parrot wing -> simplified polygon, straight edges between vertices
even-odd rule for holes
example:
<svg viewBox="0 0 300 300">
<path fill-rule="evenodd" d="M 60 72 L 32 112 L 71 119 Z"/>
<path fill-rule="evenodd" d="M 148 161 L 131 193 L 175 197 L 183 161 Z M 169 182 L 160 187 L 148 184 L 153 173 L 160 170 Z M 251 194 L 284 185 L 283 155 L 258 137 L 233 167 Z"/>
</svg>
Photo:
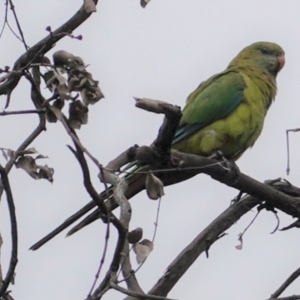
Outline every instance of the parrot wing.
<svg viewBox="0 0 300 300">
<path fill-rule="evenodd" d="M 186 105 L 183 111 L 182 119 L 174 137 L 173 144 L 175 144 L 192 135 L 206 126 L 220 119 L 224 118 L 232 112 L 244 99 L 244 90 L 246 86 L 242 77 L 237 71 L 226 71 L 212 77 L 202 84 L 192 93 L 188 96 Z"/>
</svg>

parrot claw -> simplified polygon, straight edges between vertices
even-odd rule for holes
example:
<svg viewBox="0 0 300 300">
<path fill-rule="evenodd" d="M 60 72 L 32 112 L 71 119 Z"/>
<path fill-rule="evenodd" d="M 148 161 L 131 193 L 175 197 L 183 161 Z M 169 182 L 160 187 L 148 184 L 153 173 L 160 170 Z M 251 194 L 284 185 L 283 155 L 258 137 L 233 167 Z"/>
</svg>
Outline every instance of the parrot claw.
<svg viewBox="0 0 300 300">
<path fill-rule="evenodd" d="M 220 150 L 217 150 L 213 152 L 213 153 L 209 158 L 221 161 L 222 163 L 222 167 L 230 172 L 231 177 L 232 175 L 232 180 L 235 181 L 239 177 L 240 171 L 238 167 L 234 161 L 230 160 L 228 160 Z"/>
<path fill-rule="evenodd" d="M 240 191 L 237 196 L 233 199 L 232 198 L 230 205 L 231 203 L 231 205 L 236 203 L 240 201 L 244 193 L 245 192 Z"/>
<path fill-rule="evenodd" d="M 222 151 L 218 150 L 217 150 L 213 152 L 212 155 L 209 156 L 210 159 L 220 160 L 224 161 L 227 160 L 224 155 Z"/>
<path fill-rule="evenodd" d="M 230 174 L 231 178 L 232 181 L 236 181 L 239 177 L 240 173 L 241 173 L 240 170 L 234 161 L 230 161 L 225 158 L 224 157 L 224 162 L 222 164 L 225 169 L 228 170 L 229 174 Z"/>
</svg>

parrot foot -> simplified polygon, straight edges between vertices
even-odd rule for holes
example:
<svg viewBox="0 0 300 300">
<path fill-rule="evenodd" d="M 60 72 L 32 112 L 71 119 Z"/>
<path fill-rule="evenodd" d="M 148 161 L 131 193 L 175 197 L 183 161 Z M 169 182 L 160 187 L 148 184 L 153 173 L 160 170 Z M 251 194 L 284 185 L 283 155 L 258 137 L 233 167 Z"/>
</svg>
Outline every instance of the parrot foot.
<svg viewBox="0 0 300 300">
<path fill-rule="evenodd" d="M 220 160 L 223 161 L 227 160 L 222 152 L 223 151 L 217 150 L 213 152 L 212 155 L 209 156 L 210 159 Z"/>
<path fill-rule="evenodd" d="M 240 170 L 234 161 L 230 160 L 227 159 L 220 150 L 217 150 L 213 152 L 213 153 L 209 158 L 221 161 L 222 162 L 221 166 L 229 172 L 231 177 L 232 177 L 231 180 L 233 181 L 237 180 L 241 172 L 240 171 Z"/>
<path fill-rule="evenodd" d="M 244 193 L 245 192 L 240 191 L 237 196 L 233 199 L 231 201 L 231 205 L 236 203 L 240 201 Z"/>
<path fill-rule="evenodd" d="M 240 173 L 241 173 L 240 170 L 234 161 L 230 161 L 225 158 L 224 157 L 224 162 L 222 164 L 225 169 L 229 171 L 231 178 L 232 181 L 236 181 L 239 177 Z"/>
</svg>

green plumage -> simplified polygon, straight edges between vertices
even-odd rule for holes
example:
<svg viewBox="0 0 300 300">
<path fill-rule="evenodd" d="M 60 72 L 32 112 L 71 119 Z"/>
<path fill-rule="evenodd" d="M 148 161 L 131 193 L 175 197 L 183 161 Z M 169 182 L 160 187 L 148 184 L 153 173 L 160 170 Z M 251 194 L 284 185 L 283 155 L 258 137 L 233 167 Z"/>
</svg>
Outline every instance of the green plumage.
<svg viewBox="0 0 300 300">
<path fill-rule="evenodd" d="M 281 47 L 272 43 L 260 42 L 251 45 L 242 50 L 231 62 L 224 72 L 214 75 L 200 85 L 187 99 L 180 124 L 173 141 L 173 148 L 186 153 L 209 156 L 219 149 L 227 159 L 237 160 L 246 150 L 254 145 L 262 130 L 266 114 L 276 94 L 276 76 L 284 64 L 284 52 Z M 129 186 L 125 195 L 128 199 L 132 197 L 143 189 L 145 184 L 145 174 L 134 173 L 126 176 Z M 99 211 L 98 208 L 73 228 L 68 234 L 72 234 L 99 218 Z M 113 197 L 112 188 L 100 194 L 104 198 Z M 92 201 L 88 206 L 88 210 L 95 205 Z M 34 250 L 41 245 L 36 244 Z M 136 165 L 136 171 L 140 170 Z M 82 211 L 88 212 L 83 208 Z"/>
<path fill-rule="evenodd" d="M 284 63 L 284 53 L 281 47 L 273 43 L 262 42 L 251 45 L 242 50 L 237 56 L 229 65 L 227 69 L 223 72 L 213 76 L 199 86 L 187 99 L 182 118 L 174 139 L 173 147 L 178 150 L 183 152 L 206 156 L 210 155 L 217 150 L 221 151 L 226 158 L 235 160 L 240 157 L 247 148 L 252 147 L 259 136 L 262 130 L 266 113 L 276 94 L 276 76 L 278 72 L 282 67 Z"/>
</svg>

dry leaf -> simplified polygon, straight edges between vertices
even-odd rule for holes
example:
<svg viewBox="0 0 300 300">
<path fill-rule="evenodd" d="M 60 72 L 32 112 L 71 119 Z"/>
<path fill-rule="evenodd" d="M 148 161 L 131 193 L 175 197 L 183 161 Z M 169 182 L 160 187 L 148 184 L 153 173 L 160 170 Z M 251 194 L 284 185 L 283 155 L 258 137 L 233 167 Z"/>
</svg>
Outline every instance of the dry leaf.
<svg viewBox="0 0 300 300">
<path fill-rule="evenodd" d="M 6 152 L 6 150 L 5 150 L 2 148 L 1 147 L 2 154 L 6 161 L 8 160 L 8 156 Z"/>
<path fill-rule="evenodd" d="M 141 264 L 149 255 L 153 249 L 153 243 L 149 240 L 145 239 L 139 243 L 138 243 L 133 246 L 133 249 L 136 254 L 136 259 L 138 264 Z"/>
<path fill-rule="evenodd" d="M 38 179 L 37 168 L 38 170 L 38 168 L 35 162 L 34 158 L 33 158 L 30 156 L 22 156 L 15 162 L 15 166 L 18 168 L 21 168 L 29 174 L 32 178 L 37 179 Z"/>
<path fill-rule="evenodd" d="M 41 154 L 39 154 L 36 158 L 35 156 L 35 160 L 40 159 L 44 159 L 49 157 L 47 156 L 45 156 Z"/>
<path fill-rule="evenodd" d="M 67 99 L 67 100 L 71 99 L 71 96 L 69 94 L 70 90 L 69 92 L 69 87 L 65 84 L 59 84 L 56 89 L 59 96 L 61 100 L 63 100 Z"/>
<path fill-rule="evenodd" d="M 81 101 L 77 100 L 75 101 L 70 103 L 69 108 L 69 124 L 72 128 L 76 129 L 80 129 L 80 128 L 82 124 L 87 124 L 88 120 L 88 109 Z"/>
<path fill-rule="evenodd" d="M 74 56 L 74 60 L 78 67 L 85 67 L 85 65 L 83 59 L 79 56 Z"/>
<path fill-rule="evenodd" d="M 33 154 L 35 154 L 39 152 L 33 147 L 29 148 L 24 150 L 18 151 L 18 155 Z"/>
<path fill-rule="evenodd" d="M 99 101 L 100 99 L 104 97 L 104 96 L 99 87 L 97 86 L 94 87 L 84 88 L 81 90 L 81 96 L 84 104 L 87 105 L 92 105 Z"/>
<path fill-rule="evenodd" d="M 140 3 L 143 8 L 145 8 L 147 5 L 151 0 L 141 0 Z"/>
<path fill-rule="evenodd" d="M 48 157 L 41 154 L 37 155 L 36 158 L 32 158 L 34 157 L 27 155 L 23 155 L 26 154 L 33 154 L 38 153 L 35 148 L 30 148 L 25 150 L 16 153 L 20 156 L 20 152 L 22 156 L 18 158 L 16 162 L 15 161 L 15 166 L 22 169 L 28 173 L 32 178 L 37 179 L 46 179 L 51 182 L 53 182 L 53 179 L 54 169 L 49 167 L 46 164 L 45 166 L 37 165 L 36 162 L 37 159 L 47 158 Z"/>
<path fill-rule="evenodd" d="M 54 71 L 48 71 L 43 74 L 43 78 L 45 82 L 47 88 L 52 92 L 54 92 L 57 85 L 58 85 L 58 81 L 55 75 Z"/>
<path fill-rule="evenodd" d="M 243 246 L 243 241 L 242 234 L 237 235 L 239 236 L 238 241 L 241 243 L 239 245 L 235 246 L 237 250 L 242 250 Z"/>
<path fill-rule="evenodd" d="M 64 107 L 64 99 L 58 99 L 54 101 L 53 106 L 54 107 L 55 107 L 60 110 Z"/>
<path fill-rule="evenodd" d="M 138 243 L 141 239 L 143 235 L 143 231 L 142 228 L 139 227 L 133 230 L 134 231 L 129 232 L 127 237 L 128 241 L 130 244 L 134 244 Z"/>
<path fill-rule="evenodd" d="M 46 119 L 49 123 L 53 123 L 57 122 L 57 119 L 55 115 L 52 111 L 48 110 L 47 110 L 45 114 Z"/>
<path fill-rule="evenodd" d="M 10 159 L 14 158 L 16 153 L 16 152 L 10 149 L 7 149 L 7 154 Z"/>
<path fill-rule="evenodd" d="M 74 62 L 74 55 L 63 50 L 58 50 L 60 51 L 56 51 L 53 55 L 53 57 L 54 65 L 57 67 L 68 67 L 72 66 L 72 62 Z"/>
<path fill-rule="evenodd" d="M 57 108 L 53 106 L 49 105 L 49 108 L 52 113 L 53 111 L 53 113 L 57 119 L 61 121 L 63 119 L 63 115 L 61 111 Z"/>
<path fill-rule="evenodd" d="M 39 179 L 47 179 L 48 181 L 53 182 L 53 179 L 54 169 L 49 167 L 46 165 L 44 166 L 38 166 L 39 170 L 38 175 L 39 175 Z"/>
<path fill-rule="evenodd" d="M 159 199 L 160 197 L 164 195 L 164 188 L 163 184 L 160 179 L 151 173 L 148 173 L 146 179 L 146 188 L 147 194 L 150 199 L 155 200 Z"/>
<path fill-rule="evenodd" d="M 59 72 L 54 71 L 55 76 L 59 84 L 59 85 L 63 85 L 67 83 L 67 79 L 63 76 L 58 73 Z"/>
<path fill-rule="evenodd" d="M 80 80 L 77 76 L 71 75 L 73 76 L 69 76 L 68 82 L 69 90 L 70 92 L 75 91 L 80 91 Z"/>
</svg>

